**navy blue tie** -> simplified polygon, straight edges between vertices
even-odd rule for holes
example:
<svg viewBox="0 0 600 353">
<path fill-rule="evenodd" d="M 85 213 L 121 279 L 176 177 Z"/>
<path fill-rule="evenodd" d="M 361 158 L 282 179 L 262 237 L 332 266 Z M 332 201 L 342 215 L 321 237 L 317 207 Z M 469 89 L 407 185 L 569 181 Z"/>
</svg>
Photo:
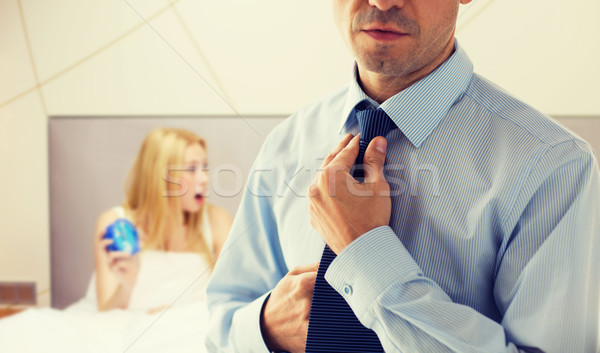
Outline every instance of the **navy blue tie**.
<svg viewBox="0 0 600 353">
<path fill-rule="evenodd" d="M 367 353 L 384 352 L 376 333 L 362 325 L 346 301 L 336 290 L 331 287 L 324 277 L 326 271 L 336 255 L 326 244 L 321 259 L 315 283 L 309 320 L 308 332 L 305 353 L 312 353 Z M 353 175 L 356 179 L 362 181 L 364 174 L 362 166 L 364 154 L 370 141 L 377 136 L 384 136 L 396 126 L 386 113 L 379 107 L 378 109 L 359 110 L 355 111 L 361 133 L 359 153 L 356 160 Z"/>
</svg>

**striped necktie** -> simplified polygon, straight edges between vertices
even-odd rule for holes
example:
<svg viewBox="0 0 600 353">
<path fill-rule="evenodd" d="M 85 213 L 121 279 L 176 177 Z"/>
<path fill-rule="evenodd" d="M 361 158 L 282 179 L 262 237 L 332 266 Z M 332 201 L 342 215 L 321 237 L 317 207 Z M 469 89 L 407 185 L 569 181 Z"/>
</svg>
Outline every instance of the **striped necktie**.
<svg viewBox="0 0 600 353">
<path fill-rule="evenodd" d="M 350 307 L 342 296 L 328 284 L 324 277 L 326 271 L 336 255 L 329 247 L 325 245 L 318 270 L 314 288 L 310 314 L 306 347 L 305 353 L 333 353 L 337 352 L 352 353 L 372 353 L 384 351 L 375 332 L 362 325 Z M 362 166 L 364 154 L 370 141 L 377 136 L 385 136 L 392 129 L 397 126 L 381 108 L 364 110 L 355 109 L 361 135 L 359 152 L 355 164 L 353 175 L 356 179 L 361 181 L 365 178 Z"/>
</svg>

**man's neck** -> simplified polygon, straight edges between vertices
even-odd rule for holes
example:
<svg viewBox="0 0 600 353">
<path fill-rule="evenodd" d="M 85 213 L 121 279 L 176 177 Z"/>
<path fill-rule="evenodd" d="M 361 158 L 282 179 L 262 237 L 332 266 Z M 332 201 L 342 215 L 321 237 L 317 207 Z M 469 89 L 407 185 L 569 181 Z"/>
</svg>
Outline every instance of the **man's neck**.
<svg viewBox="0 0 600 353">
<path fill-rule="evenodd" d="M 454 51 L 454 40 L 432 61 L 428 64 L 414 71 L 407 72 L 396 76 L 386 75 L 364 69 L 358 62 L 358 72 L 357 79 L 360 86 L 367 95 L 378 103 L 382 103 L 388 99 L 419 81 L 431 73 L 451 56 Z"/>
</svg>

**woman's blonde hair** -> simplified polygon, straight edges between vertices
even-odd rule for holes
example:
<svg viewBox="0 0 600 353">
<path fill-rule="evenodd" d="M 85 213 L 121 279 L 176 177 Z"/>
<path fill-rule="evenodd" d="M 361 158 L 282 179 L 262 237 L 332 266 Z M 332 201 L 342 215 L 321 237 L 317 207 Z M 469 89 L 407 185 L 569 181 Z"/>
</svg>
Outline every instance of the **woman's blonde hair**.
<svg viewBox="0 0 600 353">
<path fill-rule="evenodd" d="M 123 206 L 131 216 L 134 223 L 145 231 L 147 238 L 144 239 L 143 249 L 151 249 L 168 250 L 168 241 L 171 234 L 180 225 L 186 223 L 188 228 L 187 237 L 188 250 L 201 253 L 212 264 L 212 254 L 202 233 L 202 215 L 205 205 L 198 212 L 184 214 L 178 197 L 172 197 L 181 194 L 181 185 L 177 182 L 183 160 L 184 150 L 190 145 L 198 143 L 206 150 L 206 143 L 201 137 L 187 130 L 171 128 L 157 128 L 148 133 L 141 146 L 135 161 L 127 179 L 125 200 Z"/>
</svg>

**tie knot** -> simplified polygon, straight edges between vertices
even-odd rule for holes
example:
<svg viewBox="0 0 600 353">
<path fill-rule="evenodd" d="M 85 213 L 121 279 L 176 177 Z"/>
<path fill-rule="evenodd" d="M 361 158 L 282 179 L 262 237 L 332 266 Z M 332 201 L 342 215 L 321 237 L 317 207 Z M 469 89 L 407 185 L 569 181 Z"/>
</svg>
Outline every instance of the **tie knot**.
<svg viewBox="0 0 600 353">
<path fill-rule="evenodd" d="M 357 118 L 361 135 L 358 154 L 355 163 L 355 167 L 353 171 L 353 175 L 357 180 L 362 182 L 364 177 L 363 161 L 366 150 L 371 140 L 377 136 L 381 136 L 385 137 L 390 130 L 396 127 L 395 123 L 391 119 L 381 108 L 361 110 L 357 108 L 355 113 Z"/>
<path fill-rule="evenodd" d="M 361 141 L 370 142 L 374 137 L 381 136 L 385 137 L 390 130 L 396 127 L 395 123 L 391 119 L 380 107 L 376 109 L 357 110 L 356 115 L 358 122 L 361 135 Z"/>
</svg>

